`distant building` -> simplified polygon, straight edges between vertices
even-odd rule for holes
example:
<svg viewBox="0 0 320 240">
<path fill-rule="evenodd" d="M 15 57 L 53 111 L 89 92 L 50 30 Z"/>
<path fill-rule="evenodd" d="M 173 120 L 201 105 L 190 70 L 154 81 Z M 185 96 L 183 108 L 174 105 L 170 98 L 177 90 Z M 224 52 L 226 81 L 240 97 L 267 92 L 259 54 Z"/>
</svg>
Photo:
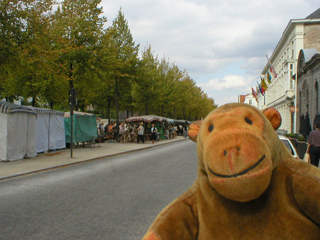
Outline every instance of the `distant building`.
<svg viewBox="0 0 320 240">
<path fill-rule="evenodd" d="M 257 107 L 258 105 L 256 100 L 252 94 L 242 95 L 239 94 L 238 97 L 238 102 L 241 103 L 246 103 L 254 106 Z"/>
<path fill-rule="evenodd" d="M 304 49 L 300 50 L 298 61 L 298 72 L 296 76 L 297 82 L 297 96 L 298 118 L 297 120 L 298 124 L 298 131 L 304 135 L 308 135 L 308 131 L 306 134 L 306 129 L 314 129 L 314 123 L 316 120 L 320 123 L 320 102 L 319 95 L 320 73 L 320 54 L 318 50 L 314 49 Z"/>
<path fill-rule="evenodd" d="M 267 88 L 263 97 L 260 93 L 259 96 L 259 109 L 263 109 L 272 107 L 277 109 L 280 113 L 282 117 L 282 123 L 279 129 L 289 133 L 298 132 L 298 126 L 297 122 L 298 114 L 291 107 L 297 105 L 296 99 L 297 91 L 297 82 L 291 77 L 297 73 L 297 63 L 300 50 L 313 48 L 320 52 L 320 8 L 304 19 L 296 19 L 290 20 L 283 33 L 281 38 L 261 73 L 261 78 L 267 83 Z"/>
</svg>

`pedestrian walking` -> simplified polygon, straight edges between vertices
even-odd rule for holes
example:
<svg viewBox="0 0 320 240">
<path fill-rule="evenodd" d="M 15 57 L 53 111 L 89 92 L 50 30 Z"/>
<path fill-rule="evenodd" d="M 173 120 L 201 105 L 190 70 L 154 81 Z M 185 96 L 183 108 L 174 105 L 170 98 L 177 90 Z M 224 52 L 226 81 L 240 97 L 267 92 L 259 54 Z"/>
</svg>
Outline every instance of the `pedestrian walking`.
<svg viewBox="0 0 320 240">
<path fill-rule="evenodd" d="M 121 142 L 126 142 L 126 135 L 125 135 L 127 130 L 126 127 L 125 123 L 123 121 L 120 125 L 119 129 L 120 139 Z"/>
<path fill-rule="evenodd" d="M 104 128 L 103 123 L 100 123 L 98 129 L 98 135 L 100 136 L 104 135 Z"/>
<path fill-rule="evenodd" d="M 139 144 L 140 139 L 141 140 L 143 144 L 144 142 L 144 131 L 143 122 L 141 122 L 140 125 L 137 130 L 138 132 L 137 144 L 138 142 Z"/>
<path fill-rule="evenodd" d="M 151 134 L 150 138 L 152 142 L 152 144 L 154 144 L 157 138 L 157 132 L 158 132 L 157 128 L 156 128 L 154 123 L 152 123 L 151 128 Z"/>
<path fill-rule="evenodd" d="M 311 132 L 309 136 L 308 143 L 307 153 L 309 153 L 310 157 L 310 163 L 318 168 L 320 156 L 320 123 L 316 123 L 316 129 Z"/>
<path fill-rule="evenodd" d="M 183 127 L 183 135 L 186 139 L 188 135 L 187 136 L 188 128 L 188 123 L 186 122 Z"/>
</svg>

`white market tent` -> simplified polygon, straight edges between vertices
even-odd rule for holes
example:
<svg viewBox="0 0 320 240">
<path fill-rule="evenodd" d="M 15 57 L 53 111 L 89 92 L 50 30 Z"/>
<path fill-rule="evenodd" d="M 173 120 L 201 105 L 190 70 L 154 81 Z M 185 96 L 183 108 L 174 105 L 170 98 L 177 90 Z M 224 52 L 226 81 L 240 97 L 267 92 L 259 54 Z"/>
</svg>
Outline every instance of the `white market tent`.
<svg viewBox="0 0 320 240">
<path fill-rule="evenodd" d="M 11 161 L 23 159 L 25 157 L 34 157 L 37 155 L 36 150 L 36 138 L 35 134 L 37 113 L 33 110 L 27 107 L 1 101 L 0 102 L 0 126 L 1 124 L 0 133 L 0 161 Z"/>
<path fill-rule="evenodd" d="M 51 150 L 62 149 L 66 147 L 66 140 L 64 120 L 64 112 L 60 111 L 56 111 L 51 109 L 28 107 L 37 112 L 36 129 L 36 149 L 37 153 L 44 152 Z"/>
</svg>

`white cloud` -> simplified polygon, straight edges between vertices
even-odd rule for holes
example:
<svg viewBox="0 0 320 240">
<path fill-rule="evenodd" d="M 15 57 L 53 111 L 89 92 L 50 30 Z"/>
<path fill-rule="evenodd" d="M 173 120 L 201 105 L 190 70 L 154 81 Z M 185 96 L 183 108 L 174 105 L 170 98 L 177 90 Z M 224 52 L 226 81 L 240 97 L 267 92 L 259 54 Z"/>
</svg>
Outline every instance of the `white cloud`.
<svg viewBox="0 0 320 240">
<path fill-rule="evenodd" d="M 240 76 L 231 75 L 227 76 L 221 80 L 217 79 L 212 79 L 206 83 L 202 83 L 198 85 L 205 91 L 217 90 L 236 89 L 243 87 L 247 85 L 247 82 L 245 78 L 241 76 Z"/>
<path fill-rule="evenodd" d="M 291 19 L 304 18 L 319 8 L 319 0 L 235 0 L 135 0 L 102 0 L 102 5 L 108 21 L 107 27 L 111 25 L 121 6 L 125 17 L 128 21 L 130 30 L 136 43 L 141 44 L 141 51 L 147 44 L 151 44 L 153 52 L 161 58 L 163 56 L 176 63 L 181 70 L 186 69 L 190 75 L 209 95 L 215 98 L 220 94 L 216 91 L 225 90 L 223 98 L 237 99 L 237 93 L 233 90 L 237 88 L 240 92 L 250 89 L 250 85 L 255 83 L 267 61 L 264 52 L 271 54 L 280 39 L 285 28 Z"/>
</svg>

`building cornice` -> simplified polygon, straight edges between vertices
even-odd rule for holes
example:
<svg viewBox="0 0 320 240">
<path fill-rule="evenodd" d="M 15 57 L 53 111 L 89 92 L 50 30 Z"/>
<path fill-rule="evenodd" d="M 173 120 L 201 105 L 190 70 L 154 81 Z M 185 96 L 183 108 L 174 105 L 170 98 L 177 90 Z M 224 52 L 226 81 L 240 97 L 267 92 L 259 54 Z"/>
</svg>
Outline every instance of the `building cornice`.
<svg viewBox="0 0 320 240">
<path fill-rule="evenodd" d="M 289 36 L 296 25 L 301 24 L 305 24 L 320 23 L 320 19 L 318 18 L 316 19 L 292 19 L 290 20 L 282 34 L 282 35 L 273 52 L 271 56 L 270 57 L 270 62 L 273 63 L 275 59 L 274 59 L 277 55 L 283 45 L 288 39 Z M 261 73 L 262 74 L 266 73 L 270 65 L 269 62 L 267 62 Z M 305 33 L 303 32 L 300 33 L 295 35 L 302 35 Z"/>
</svg>

